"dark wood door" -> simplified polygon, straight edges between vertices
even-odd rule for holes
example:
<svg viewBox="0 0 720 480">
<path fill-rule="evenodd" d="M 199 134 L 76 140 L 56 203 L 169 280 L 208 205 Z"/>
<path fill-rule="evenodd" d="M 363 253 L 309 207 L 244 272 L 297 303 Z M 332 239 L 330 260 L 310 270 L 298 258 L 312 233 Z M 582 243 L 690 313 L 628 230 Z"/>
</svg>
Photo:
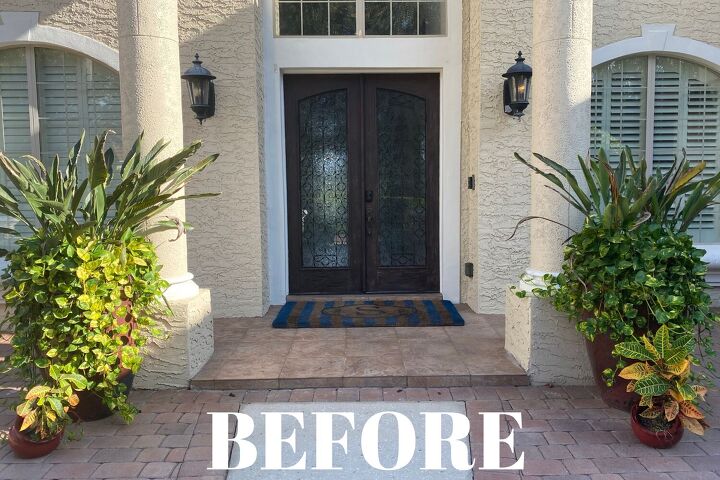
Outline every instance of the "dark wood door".
<svg viewBox="0 0 720 480">
<path fill-rule="evenodd" d="M 439 215 L 438 211 L 439 175 L 439 77 L 435 74 L 385 74 L 381 75 L 288 75 L 284 76 L 288 197 L 290 293 L 432 292 L 439 291 Z"/>
</svg>

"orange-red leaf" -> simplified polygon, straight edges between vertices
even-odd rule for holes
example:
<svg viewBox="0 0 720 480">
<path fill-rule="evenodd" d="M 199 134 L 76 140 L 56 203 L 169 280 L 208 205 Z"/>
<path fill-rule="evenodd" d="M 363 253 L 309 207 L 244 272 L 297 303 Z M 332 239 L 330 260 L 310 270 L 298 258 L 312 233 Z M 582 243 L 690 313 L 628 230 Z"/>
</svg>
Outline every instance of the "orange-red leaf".
<svg viewBox="0 0 720 480">
<path fill-rule="evenodd" d="M 695 405 L 688 401 L 680 402 L 680 411 L 684 416 L 695 419 L 703 419 L 704 417 L 701 411 L 696 408 Z"/>
</svg>

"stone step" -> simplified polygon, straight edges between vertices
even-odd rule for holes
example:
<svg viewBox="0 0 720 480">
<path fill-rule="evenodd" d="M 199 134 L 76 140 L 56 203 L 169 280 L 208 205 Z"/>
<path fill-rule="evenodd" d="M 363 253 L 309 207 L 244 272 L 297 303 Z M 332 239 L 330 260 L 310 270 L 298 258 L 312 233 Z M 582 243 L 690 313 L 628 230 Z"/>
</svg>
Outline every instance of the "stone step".
<svg viewBox="0 0 720 480">
<path fill-rule="evenodd" d="M 528 386 L 529 382 L 527 375 L 523 373 L 489 373 L 484 375 L 448 375 L 426 376 L 388 376 L 341 378 L 246 378 L 228 379 L 196 377 L 191 380 L 191 389 L 206 390 L 255 390 L 278 389 L 329 388 L 376 387 L 440 388 L 478 386 Z"/>
<path fill-rule="evenodd" d="M 329 295 L 287 295 L 286 300 L 289 302 L 311 301 L 318 302 L 341 301 L 395 301 L 402 300 L 421 301 L 425 300 L 438 301 L 444 300 L 441 293 L 423 293 L 421 294 L 351 294 Z"/>
</svg>

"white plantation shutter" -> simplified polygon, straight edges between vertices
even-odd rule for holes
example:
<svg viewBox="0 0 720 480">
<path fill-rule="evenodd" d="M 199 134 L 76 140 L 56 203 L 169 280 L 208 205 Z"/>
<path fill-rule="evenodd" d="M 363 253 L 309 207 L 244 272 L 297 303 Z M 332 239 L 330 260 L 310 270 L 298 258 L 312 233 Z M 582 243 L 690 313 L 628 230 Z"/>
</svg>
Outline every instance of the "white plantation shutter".
<svg viewBox="0 0 720 480">
<path fill-rule="evenodd" d="M 702 176 L 706 178 L 717 173 L 719 153 L 718 136 L 720 132 L 720 80 L 717 74 L 700 65 L 675 58 L 657 57 L 655 75 L 655 112 L 653 126 L 653 167 L 666 171 L 670 168 L 676 155 L 680 156 L 684 148 L 692 166 L 704 160 L 707 164 Z M 711 205 L 699 215 L 690 230 L 698 243 L 720 243 L 720 234 L 719 209 L 717 205 Z"/>
<path fill-rule="evenodd" d="M 67 161 L 68 151 L 78 140 L 82 131 L 86 131 L 85 153 L 90 148 L 94 136 L 107 129 L 115 130 L 108 143 L 117 150 L 121 143 L 119 77 L 116 72 L 105 66 L 88 58 L 64 51 L 45 48 L 22 47 L 0 51 L 0 148 L 9 156 L 16 158 L 31 153 L 38 156 L 46 165 L 50 165 L 55 155 L 59 155 L 63 163 Z M 11 239 L 2 236 L 0 240 L 0 247 L 5 248 L 11 246 Z M 7 226 L 8 220 L 0 217 L 0 226 Z M 0 177 L 0 182 L 8 186 L 7 179 Z M 117 160 L 116 171 L 120 167 Z M 26 205 L 23 210 L 30 211 Z"/>
<path fill-rule="evenodd" d="M 593 83 L 591 103 L 591 148 L 595 154 L 600 147 L 609 150 L 612 163 L 618 160 L 620 147 L 629 145 L 637 156 L 647 154 L 654 170 L 668 171 L 677 155 L 681 155 L 684 148 L 692 165 L 704 160 L 707 164 L 703 176 L 708 177 L 718 172 L 720 157 L 720 75 L 698 64 L 676 58 L 655 56 L 622 58 L 593 68 Z M 695 221 L 690 230 L 698 244 L 720 243 L 720 205 L 710 205 Z"/>
<path fill-rule="evenodd" d="M 631 57 L 610 62 L 593 69 L 593 81 L 591 101 L 591 149 L 594 154 L 602 146 L 609 155 L 611 163 L 616 164 L 619 160 L 621 148 L 626 145 L 630 146 L 637 155 L 645 155 L 645 145 L 647 78 L 647 57 Z"/>
<path fill-rule="evenodd" d="M 120 110 L 119 81 L 117 73 L 89 59 L 66 52 L 50 49 L 36 48 L 36 62 L 41 153 L 44 163 L 50 163 L 56 153 L 66 161 L 69 148 L 79 139 L 81 132 L 85 130 L 86 140 L 83 154 L 90 148 L 94 136 L 108 128 L 120 134 Z M 119 135 L 112 135 L 110 141 L 112 146 L 118 147 Z"/>
<path fill-rule="evenodd" d="M 31 127 L 26 52 L 25 47 L 0 50 L 0 150 L 9 157 L 15 158 L 32 153 Z M 4 215 L 0 215 L 0 226 L 19 230 L 24 233 L 28 232 L 27 227 L 22 228 L 15 220 Z M 5 249 L 11 248 L 14 242 L 14 238 L 8 235 L 0 234 L 0 248 Z M 19 194 L 4 174 L 0 170 L 0 183 L 8 187 L 19 199 Z M 30 213 L 30 208 L 26 206 L 20 209 L 26 214 Z"/>
</svg>

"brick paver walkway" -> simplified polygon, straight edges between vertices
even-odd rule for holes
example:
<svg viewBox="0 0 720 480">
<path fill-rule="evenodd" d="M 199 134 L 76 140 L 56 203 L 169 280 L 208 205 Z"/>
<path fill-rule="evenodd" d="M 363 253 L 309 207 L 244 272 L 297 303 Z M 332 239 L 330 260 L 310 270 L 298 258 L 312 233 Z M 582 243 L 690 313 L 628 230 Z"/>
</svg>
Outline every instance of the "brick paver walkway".
<svg viewBox="0 0 720 480">
<path fill-rule="evenodd" d="M 17 460 L 6 445 L 0 448 L 0 478 L 26 479 L 135 478 L 224 478 L 206 470 L 210 457 L 210 427 L 208 411 L 238 411 L 242 403 L 299 401 L 410 401 L 447 400 L 464 401 L 472 421 L 471 444 L 474 457 L 482 458 L 481 425 L 473 411 L 522 411 L 524 427 L 515 437 L 518 452 L 525 452 L 526 466 L 524 473 L 476 472 L 475 478 L 484 480 L 525 478 L 615 480 L 720 479 L 720 429 L 709 430 L 704 438 L 686 433 L 681 443 L 673 449 L 664 451 L 646 448 L 636 441 L 630 430 L 625 412 L 605 408 L 594 389 L 582 387 L 465 387 L 461 388 L 361 388 L 231 391 L 135 391 L 131 396 L 142 411 L 132 425 L 124 425 L 116 418 L 74 426 L 73 431 L 83 431 L 79 439 L 67 442 L 46 458 L 29 461 Z M 714 390 L 710 405 L 715 411 L 708 417 L 711 424 L 720 426 L 720 396 Z M 6 409 L 0 415 L 0 425 L 8 425 L 12 420 L 13 414 Z M 11 389 L 0 384 L 0 392 L 7 396 Z M 513 462 L 509 450 L 503 452 L 508 464 Z"/>
</svg>

